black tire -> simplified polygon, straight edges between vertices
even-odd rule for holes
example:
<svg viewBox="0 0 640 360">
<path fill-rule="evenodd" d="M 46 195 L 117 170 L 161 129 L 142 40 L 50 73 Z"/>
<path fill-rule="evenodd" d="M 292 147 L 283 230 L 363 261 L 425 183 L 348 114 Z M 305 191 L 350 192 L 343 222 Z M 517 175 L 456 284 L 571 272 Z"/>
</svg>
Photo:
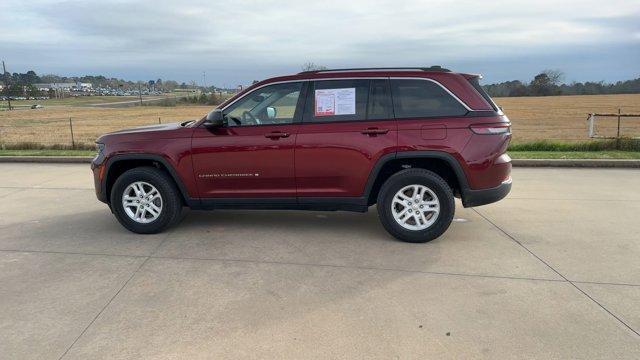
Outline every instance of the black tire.
<svg viewBox="0 0 640 360">
<path fill-rule="evenodd" d="M 163 171 L 153 167 L 139 167 L 128 170 L 118 177 L 112 188 L 110 199 L 113 212 L 119 222 L 127 229 L 135 233 L 144 234 L 153 234 L 161 232 L 178 221 L 181 217 L 183 205 L 181 196 L 172 178 Z M 122 202 L 123 193 L 131 183 L 142 181 L 152 185 L 157 189 L 162 198 L 162 206 L 160 214 L 156 219 L 148 223 L 138 223 L 128 216 Z"/>
<path fill-rule="evenodd" d="M 403 170 L 393 175 L 383 184 L 378 195 L 377 202 L 377 208 L 379 217 L 382 224 L 387 231 L 396 238 L 405 242 L 418 243 L 422 243 L 430 241 L 440 236 L 447 230 L 451 223 L 455 212 L 455 205 L 453 193 L 449 185 L 439 176 L 433 172 L 423 169 L 414 168 Z M 432 225 L 423 230 L 409 230 L 400 225 L 394 218 L 392 211 L 392 204 L 393 198 L 403 187 L 414 184 L 423 185 L 430 189 L 437 197 L 440 204 L 440 211 L 438 217 Z"/>
</svg>

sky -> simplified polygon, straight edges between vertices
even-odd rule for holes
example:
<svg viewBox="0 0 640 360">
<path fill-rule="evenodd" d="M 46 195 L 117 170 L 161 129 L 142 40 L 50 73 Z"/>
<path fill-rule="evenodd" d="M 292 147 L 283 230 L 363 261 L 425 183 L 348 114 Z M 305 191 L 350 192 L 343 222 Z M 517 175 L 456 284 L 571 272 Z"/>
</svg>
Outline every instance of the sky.
<svg viewBox="0 0 640 360">
<path fill-rule="evenodd" d="M 303 64 L 309 62 L 329 67 L 424 66 L 438 64 L 456 71 L 484 74 L 484 83 L 517 79 L 527 81 L 544 69 L 558 69 L 564 72 L 564 81 L 616 81 L 640 77 L 640 0 L 532 1 L 381 1 L 369 0 L 277 1 L 168 1 L 158 0 L 116 1 L 112 0 L 82 1 L 1 0 L 0 5 L 0 59 L 5 60 L 10 72 L 33 70 L 40 74 L 52 73 L 69 76 L 102 75 L 130 80 L 170 79 L 201 84 L 231 87 L 274 76 L 299 72 Z"/>
</svg>

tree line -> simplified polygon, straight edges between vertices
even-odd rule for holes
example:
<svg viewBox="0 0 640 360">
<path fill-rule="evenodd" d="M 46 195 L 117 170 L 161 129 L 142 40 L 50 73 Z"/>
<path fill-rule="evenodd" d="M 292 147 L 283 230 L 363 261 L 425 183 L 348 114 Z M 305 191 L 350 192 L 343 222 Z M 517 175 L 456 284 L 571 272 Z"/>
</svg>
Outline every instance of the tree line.
<svg viewBox="0 0 640 360">
<path fill-rule="evenodd" d="M 519 80 L 514 80 L 493 84 L 483 85 L 483 88 L 493 97 L 543 96 L 566 95 L 585 95 L 640 93 L 640 78 L 612 83 L 606 83 L 602 81 L 596 82 L 572 82 L 568 84 L 562 83 L 563 73 L 558 70 L 545 70 L 535 76 L 533 80 L 527 83 Z"/>
<path fill-rule="evenodd" d="M 157 90 L 171 91 L 180 88 L 186 89 L 193 86 L 193 84 L 189 85 L 172 80 L 164 80 L 160 79 L 145 81 L 131 81 L 115 78 L 111 78 L 101 75 L 69 76 L 61 76 L 52 74 L 38 75 L 34 70 L 30 70 L 24 73 L 12 73 L 6 72 L 0 77 L 0 81 L 9 88 L 16 87 L 20 87 L 21 93 L 24 87 L 29 87 L 35 84 L 64 83 L 89 83 L 95 88 L 105 88 L 129 90 L 134 90 L 141 86 L 145 88 L 152 87 Z"/>
<path fill-rule="evenodd" d="M 558 70 L 545 70 L 538 74 L 529 82 L 515 80 L 485 85 L 482 86 L 491 96 L 500 97 L 535 96 L 570 95 L 623 94 L 628 93 L 640 93 L 640 78 L 612 83 L 598 82 L 580 82 L 562 83 L 563 73 Z M 141 87 L 163 91 L 172 91 L 179 88 L 197 87 L 195 83 L 188 85 L 184 82 L 180 83 L 176 81 L 159 79 L 146 82 L 142 81 L 135 82 L 116 78 L 110 78 L 100 75 L 87 75 L 79 77 L 68 77 L 51 74 L 37 75 L 35 71 L 31 70 L 24 73 L 13 73 L 5 72 L 1 78 L 2 82 L 5 86 L 4 95 L 38 94 L 37 89 L 32 85 L 40 83 L 73 83 L 78 82 L 91 83 L 94 88 L 105 88 L 129 90 L 135 90 Z M 327 69 L 311 63 L 303 65 L 303 69 Z"/>
</svg>

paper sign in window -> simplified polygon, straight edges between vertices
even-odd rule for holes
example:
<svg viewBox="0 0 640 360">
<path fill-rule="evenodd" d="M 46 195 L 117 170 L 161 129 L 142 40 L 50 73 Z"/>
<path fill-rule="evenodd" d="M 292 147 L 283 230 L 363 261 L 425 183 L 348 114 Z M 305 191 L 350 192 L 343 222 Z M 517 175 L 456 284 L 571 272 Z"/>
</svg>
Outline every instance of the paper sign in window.
<svg viewBox="0 0 640 360">
<path fill-rule="evenodd" d="M 355 88 L 342 88 L 340 89 L 329 89 L 315 90 L 315 116 L 318 117 L 323 116 L 346 115 L 352 115 L 356 114 L 356 105 L 355 107 L 356 93 Z"/>
</svg>

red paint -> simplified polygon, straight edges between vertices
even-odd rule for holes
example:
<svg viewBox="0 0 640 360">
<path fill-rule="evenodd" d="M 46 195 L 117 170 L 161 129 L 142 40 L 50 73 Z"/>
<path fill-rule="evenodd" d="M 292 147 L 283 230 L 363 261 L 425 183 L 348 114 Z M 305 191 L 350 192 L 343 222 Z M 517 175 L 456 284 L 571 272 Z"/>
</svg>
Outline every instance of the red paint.
<svg viewBox="0 0 640 360">
<path fill-rule="evenodd" d="M 269 79 L 253 85 L 229 100 L 224 105 L 262 85 L 285 80 L 306 80 L 340 78 L 399 77 L 418 77 L 436 80 L 474 110 L 487 112 L 485 117 L 469 116 L 429 119 L 410 119 L 316 123 L 312 124 L 303 123 L 220 128 L 213 130 L 203 127 L 202 120 L 190 125 L 169 124 L 111 133 L 98 138 L 98 142 L 105 144 L 105 160 L 120 154 L 156 154 L 174 169 L 189 198 L 242 197 L 357 197 L 363 195 L 368 178 L 380 157 L 402 151 L 426 150 L 443 152 L 451 155 L 460 163 L 471 189 L 484 189 L 498 186 L 510 176 L 511 164 L 505 154 L 511 135 L 477 135 L 468 128 L 473 124 L 484 123 L 508 122 L 507 117 L 493 111 L 492 106 L 466 81 L 470 75 L 457 73 L 422 71 L 384 71 L 380 70 L 299 74 Z M 102 159 L 94 164 L 96 177 L 100 175 Z"/>
</svg>

